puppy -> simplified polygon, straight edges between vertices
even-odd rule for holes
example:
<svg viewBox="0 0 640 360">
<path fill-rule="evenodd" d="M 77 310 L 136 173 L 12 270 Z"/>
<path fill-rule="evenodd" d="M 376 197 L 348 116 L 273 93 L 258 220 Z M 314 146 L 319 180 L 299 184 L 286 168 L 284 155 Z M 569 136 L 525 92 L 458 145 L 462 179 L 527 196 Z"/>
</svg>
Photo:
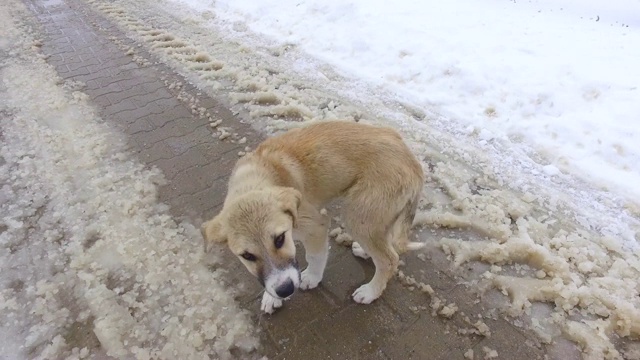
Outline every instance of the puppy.
<svg viewBox="0 0 640 360">
<path fill-rule="evenodd" d="M 269 314 L 282 305 L 282 300 L 292 295 L 296 288 L 314 289 L 322 279 L 328 256 L 328 218 L 318 211 L 330 201 L 339 197 L 344 198 L 343 215 L 347 229 L 355 240 L 351 248 L 354 255 L 372 259 L 376 269 L 371 281 L 357 288 L 352 296 L 357 303 L 368 304 L 378 298 L 397 269 L 400 252 L 422 248 L 424 244 L 409 241 L 408 237 L 424 182 L 423 168 L 394 129 L 341 121 L 327 121 L 292 130 L 267 140 L 237 162 L 228 184 L 228 192 L 221 212 L 201 227 L 207 253 L 216 244 L 227 243 L 229 248 L 264 287 L 261 309 Z M 295 257 L 294 238 L 304 244 L 307 268 L 300 274 Z"/>
</svg>

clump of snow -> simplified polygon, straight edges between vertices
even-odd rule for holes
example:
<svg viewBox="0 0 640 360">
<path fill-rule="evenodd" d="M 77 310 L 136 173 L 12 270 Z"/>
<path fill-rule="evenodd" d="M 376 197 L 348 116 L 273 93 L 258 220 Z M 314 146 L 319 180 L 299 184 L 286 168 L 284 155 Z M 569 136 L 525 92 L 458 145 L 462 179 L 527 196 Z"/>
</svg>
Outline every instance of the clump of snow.
<svg viewBox="0 0 640 360">
<path fill-rule="evenodd" d="M 472 360 L 474 359 L 474 353 L 473 349 L 468 349 L 463 355 L 465 359 Z"/>
<path fill-rule="evenodd" d="M 346 232 L 344 230 L 341 226 L 339 226 L 329 231 L 328 235 L 329 237 L 334 239 L 335 242 L 341 245 L 346 246 L 351 246 L 354 241 L 352 237 Z"/>
<path fill-rule="evenodd" d="M 444 306 L 438 311 L 438 315 L 439 315 L 446 318 L 451 318 L 458 310 L 458 308 L 455 303 L 451 303 L 449 304 Z"/>
<path fill-rule="evenodd" d="M 463 317 L 464 322 L 472 326 L 472 329 L 459 329 L 459 333 L 475 334 L 484 336 L 485 337 L 491 337 L 491 331 L 488 325 L 480 319 L 474 322 L 467 316 Z"/>
<path fill-rule="evenodd" d="M 147 168 L 127 156 L 122 140 L 99 120 L 83 94 L 69 90 L 55 72 L 31 49 L 32 35 L 25 24 L 26 10 L 19 1 L 7 1 L 0 4 L 0 24 L 9 41 L 3 43 L 0 94 L 1 145 L 0 150 L 0 268 L 0 352 L 18 358 L 82 358 L 90 355 L 143 359 L 156 358 L 173 359 L 230 358 L 232 350 L 251 351 L 258 346 L 248 314 L 241 310 L 221 281 L 220 272 L 207 270 L 200 261 L 202 255 L 199 231 L 187 223 L 176 223 L 168 214 L 166 206 L 157 202 L 157 188 L 165 182 L 159 171 Z"/>
<path fill-rule="evenodd" d="M 494 359 L 498 357 L 498 352 L 495 350 L 485 346 L 482 348 L 485 355 L 484 355 L 483 359 L 487 360 L 490 359 Z"/>
</svg>

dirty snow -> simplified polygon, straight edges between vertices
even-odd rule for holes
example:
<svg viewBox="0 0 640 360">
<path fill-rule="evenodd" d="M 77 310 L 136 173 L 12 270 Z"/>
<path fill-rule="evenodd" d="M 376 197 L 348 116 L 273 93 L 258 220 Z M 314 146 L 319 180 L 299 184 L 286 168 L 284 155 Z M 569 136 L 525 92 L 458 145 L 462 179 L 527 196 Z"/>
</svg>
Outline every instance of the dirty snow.
<svg viewBox="0 0 640 360">
<path fill-rule="evenodd" d="M 578 154 L 570 141 L 576 133 L 556 129 L 561 114 L 565 126 L 586 124 L 600 129 L 611 122 L 579 123 L 584 111 L 579 105 L 595 107 L 604 98 L 606 102 L 596 115 L 611 107 L 624 113 L 621 120 L 597 134 L 624 141 L 623 132 L 630 130 L 630 113 L 638 104 L 629 100 L 635 90 L 624 87 L 631 78 L 604 72 L 621 86 L 607 93 L 607 85 L 599 89 L 608 96 L 586 100 L 577 89 L 584 85 L 584 67 L 575 66 L 567 89 L 555 87 L 547 95 L 539 87 L 534 94 L 520 85 L 532 78 L 540 87 L 559 74 L 557 66 L 549 75 L 535 67 L 532 76 L 520 71 L 500 75 L 499 91 L 489 77 L 483 90 L 455 87 L 467 83 L 482 85 L 473 69 L 454 68 L 452 84 L 434 81 L 423 95 L 444 97 L 439 103 L 412 98 L 411 82 L 387 86 L 390 80 L 372 81 L 366 74 L 347 70 L 341 59 L 328 58 L 308 32 L 296 32 L 300 28 L 317 29 L 317 36 L 328 35 L 315 21 L 338 26 L 331 36 L 341 33 L 341 20 L 352 20 L 358 13 L 356 3 L 336 6 L 283 2 L 256 6 L 228 17 L 234 6 L 243 6 L 249 3 L 209 3 L 189 1 L 195 11 L 173 1 L 163 3 L 89 0 L 94 7 L 118 23 L 132 37 L 213 96 L 225 96 L 240 117 L 269 132 L 295 127 L 311 121 L 340 118 L 384 124 L 401 130 L 430 173 L 417 224 L 433 228 L 444 227 L 461 230 L 458 237 L 432 238 L 432 244 L 449 255 L 454 267 L 476 261 L 492 266 L 464 280 L 473 288 L 502 291 L 509 301 L 503 312 L 517 324 L 535 332 L 556 356 L 567 359 L 578 354 L 556 341 L 559 337 L 576 342 L 586 359 L 616 358 L 633 353 L 640 310 L 638 282 L 640 251 L 640 210 L 633 196 L 620 197 L 618 192 L 604 191 L 580 179 L 580 167 L 566 168 L 558 158 Z M 418 288 L 427 296 L 433 316 L 459 317 L 450 301 L 427 285 L 401 273 L 401 279 L 410 289 Z M 440 67 L 426 66 L 423 71 L 439 71 L 451 64 L 443 56 L 455 55 L 458 66 L 466 59 L 452 50 L 465 48 L 453 43 L 446 45 L 447 38 L 435 44 L 449 47 L 450 52 L 432 52 L 416 44 L 410 49 L 420 56 L 417 65 L 441 61 Z M 545 154 L 545 122 L 566 137 L 554 143 L 570 145 L 566 153 L 558 152 L 557 159 Z M 623 158 L 598 158 L 597 149 L 588 146 L 580 158 L 600 162 L 600 174 L 619 165 Z M 272 32 L 287 27 L 287 34 L 265 39 L 259 26 L 284 15 L 283 26 L 272 26 Z M 376 33 L 361 35 L 351 27 L 342 41 L 369 41 L 371 48 L 384 43 L 385 36 L 374 42 Z M 624 147 L 632 178 L 637 164 L 636 142 L 625 142 Z M 330 233 L 338 243 L 350 244 L 351 238 L 338 227 Z M 483 321 L 468 322 L 476 327 L 468 332 L 488 335 L 492 332 Z M 586 21 L 577 23 L 576 28 L 597 35 L 598 29 Z M 357 61 L 363 48 L 347 50 L 349 61 Z M 532 310 L 534 304 L 550 304 L 540 315 Z M 363 58 L 375 65 L 378 58 L 369 54 Z M 447 97 L 463 97 L 465 102 L 445 101 Z M 564 61 L 571 61 L 573 55 L 562 52 Z M 539 102 L 526 98 L 531 95 L 544 97 Z M 303 16 L 314 5 L 313 16 Z M 626 183 L 609 187 L 623 190 Z M 484 112 L 487 106 L 495 106 L 495 111 Z M 475 63 L 487 65 L 492 58 Z M 437 4 L 441 12 L 449 5 Z M 543 21 L 537 15 L 528 21 Z M 298 42 L 296 36 L 311 36 Z M 498 91 L 505 100 L 496 101 Z M 350 17 L 332 16 L 346 12 Z M 515 14 L 527 14 L 523 7 Z M 494 48 L 498 54 L 507 47 Z M 493 123 L 512 125 L 492 127 Z M 411 42 L 410 36 L 398 37 Z"/>
<path fill-rule="evenodd" d="M 157 188 L 165 182 L 161 174 L 132 160 L 119 136 L 102 123 L 88 103 L 86 94 L 73 90 L 77 84 L 64 83 L 37 52 L 40 43 L 31 29 L 28 15 L 23 5 L 15 1 L 4 1 L 0 6 L 0 80 L 0 247 L 0 353 L 12 358 L 73 359 L 110 356 L 115 358 L 158 359 L 178 359 L 229 358 L 232 351 L 250 351 L 256 348 L 257 341 L 247 313 L 241 310 L 223 284 L 219 273 L 210 271 L 203 265 L 199 230 L 189 223 L 175 223 L 166 206 L 156 201 Z"/>
<path fill-rule="evenodd" d="M 90 5 L 120 26 L 135 41 L 212 96 L 226 100 L 238 117 L 268 132 L 300 126 L 311 121 L 339 118 L 377 123 L 400 129 L 429 174 L 416 224 L 431 230 L 417 234 L 450 259 L 455 270 L 466 264 L 484 264 L 481 271 L 459 278 L 473 289 L 485 291 L 487 314 L 462 314 L 454 303 L 418 279 L 419 274 L 399 273 L 400 280 L 410 289 L 419 289 L 427 300 L 417 311 L 428 310 L 435 316 L 460 318 L 472 328 L 458 330 L 488 337 L 492 331 L 481 318 L 494 315 L 493 306 L 518 325 L 537 333 L 554 358 L 574 358 L 578 355 L 590 359 L 637 357 L 640 316 L 640 221 L 640 208 L 626 181 L 637 176 L 638 148 L 624 133 L 636 134 L 631 115 L 639 103 L 631 101 L 634 68 L 623 62 L 638 49 L 624 46 L 624 36 L 631 44 L 637 27 L 628 16 L 607 6 L 608 12 L 630 27 L 617 26 L 614 20 L 596 21 L 583 14 L 601 6 L 593 2 L 579 9 L 565 1 L 561 4 L 488 2 L 491 8 L 453 7 L 462 3 L 431 4 L 426 18 L 406 17 L 408 2 L 384 8 L 382 3 L 298 3 L 200 2 L 186 0 L 195 10 L 175 1 L 86 0 Z M 607 49 L 609 68 L 590 73 L 587 67 L 605 60 L 591 56 L 589 41 L 575 41 L 575 47 L 563 47 L 571 35 L 588 34 L 597 48 Z M 446 19 L 453 11 L 472 28 L 474 36 L 467 40 L 468 28 Z M 339 227 L 331 231 L 337 242 L 348 244 L 353 240 Z M 412 37 L 392 32 L 418 26 L 423 36 Z M 49 338 L 51 349 L 65 349 L 65 336 Z M 597 164 L 598 181 L 581 161 Z M 546 57 L 545 40 L 558 38 L 549 47 L 558 51 Z M 563 348 L 560 339 L 572 340 L 579 348 Z M 221 344 L 245 343 L 234 335 Z M 433 236 L 441 228 L 451 228 L 447 236 Z M 49 144 L 25 140 L 27 148 Z M 488 348 L 483 355 L 492 358 L 498 352 Z M 508 31 L 496 33 L 498 25 L 507 26 Z M 613 179 L 605 175 L 622 168 Z M 99 258 L 108 266 L 115 260 Z M 502 302 L 492 300 L 496 291 Z M 376 11 L 386 15 L 382 18 L 373 16 Z M 601 190 L 602 183 L 613 191 Z M 630 196 L 620 196 L 626 188 Z M 419 65 L 421 74 L 412 73 Z M 533 61 L 542 56 L 546 62 Z"/>
<path fill-rule="evenodd" d="M 225 30 L 233 31 L 243 26 L 274 41 L 294 46 L 334 66 L 347 75 L 356 77 L 393 92 L 418 107 L 434 111 L 447 118 L 448 125 L 462 132 L 479 133 L 478 137 L 469 136 L 468 141 L 503 141 L 527 151 L 536 151 L 552 177 L 569 171 L 640 204 L 640 152 L 638 117 L 640 110 L 640 70 L 636 65 L 640 52 L 640 20 L 632 15 L 640 13 L 640 2 L 633 0 L 561 2 L 546 0 L 522 1 L 493 0 L 480 2 L 461 0 L 432 3 L 409 1 L 388 2 L 379 0 L 323 1 L 274 0 L 270 1 L 222 0 L 214 2 L 199 0 L 172 0 L 192 7 L 202 12 L 214 12 Z"/>
</svg>

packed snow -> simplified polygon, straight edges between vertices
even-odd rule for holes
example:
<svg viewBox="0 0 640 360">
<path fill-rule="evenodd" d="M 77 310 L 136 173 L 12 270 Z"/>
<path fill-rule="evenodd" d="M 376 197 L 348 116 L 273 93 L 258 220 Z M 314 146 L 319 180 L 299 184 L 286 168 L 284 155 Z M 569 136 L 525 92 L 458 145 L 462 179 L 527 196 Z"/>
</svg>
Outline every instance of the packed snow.
<svg viewBox="0 0 640 360">
<path fill-rule="evenodd" d="M 499 289 L 508 305 L 501 310 L 518 325 L 536 333 L 554 359 L 575 356 L 553 347 L 561 337 L 576 342 L 586 359 L 640 358 L 640 284 L 640 194 L 634 186 L 640 178 L 637 112 L 638 46 L 637 0 L 617 0 L 612 3 L 556 1 L 512 2 L 489 0 L 480 5 L 466 0 L 428 4 L 405 1 L 390 4 L 380 1 L 297 1 L 111 0 L 86 0 L 90 6 L 121 27 L 130 38 L 213 97 L 226 101 L 239 118 L 271 133 L 334 117 L 397 127 L 423 162 L 428 178 L 416 224 L 430 231 L 418 232 L 458 269 L 471 263 L 487 265 L 463 280 L 474 289 Z M 164 317 L 133 315 L 140 332 L 123 332 L 121 324 L 133 324 L 124 305 L 107 314 L 97 303 L 129 299 L 110 287 L 104 277 L 115 269 L 130 275 L 130 255 L 103 251 L 105 234 L 110 234 L 139 261 L 150 261 L 144 281 L 127 278 L 142 290 L 154 284 L 152 268 L 168 266 L 141 253 L 151 242 L 148 234 L 164 234 L 170 241 L 156 246 L 181 251 L 167 253 L 182 280 L 184 266 L 194 266 L 198 251 L 190 224 L 175 224 L 152 198 L 160 176 L 121 155 L 116 145 L 93 152 L 77 152 L 109 135 L 103 126 L 90 126 L 84 131 L 96 140 L 75 142 L 79 132 L 73 113 L 92 125 L 83 94 L 58 86 L 54 80 L 44 82 L 43 93 L 19 94 L 15 88 L 37 89 L 27 79 L 56 79 L 51 70 L 35 59 L 36 65 L 8 64 L 3 70 L 6 114 L 3 127 L 2 180 L 12 185 L 6 199 L 31 199 L 45 209 L 36 211 L 29 201 L 1 208 L 7 223 L 0 237 L 11 244 L 24 242 L 19 233 L 36 213 L 64 225 L 63 240 L 69 238 L 69 252 L 51 245 L 53 260 L 78 254 L 92 264 L 93 282 L 71 281 L 72 287 L 84 297 L 75 302 L 94 322 L 94 332 L 107 351 L 132 351 L 117 341 L 141 341 L 137 334 L 152 330 Z M 17 283 L 3 284 L 3 312 L 18 319 L 17 328 L 39 324 L 31 330 L 39 351 L 81 354 L 64 334 L 68 319 L 85 319 L 60 305 L 63 299 L 51 295 L 68 285 L 31 279 L 34 292 L 11 298 Z M 240 310 L 221 290 L 206 309 L 226 309 L 215 320 L 196 312 L 188 329 L 169 339 L 163 332 L 156 342 L 175 351 L 208 351 L 223 357 L 231 346 L 254 348 L 254 339 L 241 333 L 250 327 L 243 316 L 232 329 L 221 326 Z M 470 325 L 457 331 L 489 337 L 492 331 L 480 318 L 492 315 L 497 304 L 483 298 L 488 312 L 471 319 L 409 269 L 402 270 L 400 281 L 429 295 L 432 315 Z M 191 295 L 205 293 L 200 287 L 222 289 L 215 272 L 201 282 L 179 283 L 168 292 L 185 286 Z M 29 318 L 25 313 L 43 295 L 55 316 Z M 78 192 L 73 183 L 110 176 L 128 177 L 128 183 L 91 180 L 87 192 Z M 114 213 L 117 225 L 96 216 L 92 196 Z M 144 306 L 155 309 L 160 288 L 145 293 Z M 330 232 L 338 243 L 350 244 L 351 237 L 339 227 Z M 52 121 L 49 115 L 61 103 L 67 121 Z M 88 153 L 84 168 L 64 161 Z M 118 203 L 135 212 L 123 222 Z M 2 339 L 15 339 L 15 327 L 6 327 Z M 67 140 L 58 127 L 74 130 L 74 141 Z M 37 111 L 33 102 L 43 95 L 46 108 Z M 499 351 L 486 348 L 483 356 L 493 359 Z M 42 236 L 59 237 L 45 225 Z M 17 271 L 15 276 L 39 276 L 35 272 Z M 209 329 L 225 336 L 207 339 Z M 86 239 L 97 239 L 87 250 L 82 245 Z M 199 337 L 210 340 L 190 350 Z M 25 261 L 5 254 L 3 261 Z M 72 281 L 78 268 L 63 276 Z M 181 309 L 191 299 L 173 305 Z"/>
<path fill-rule="evenodd" d="M 39 42 L 32 36 L 23 4 L 11 1 L 0 4 L 0 21 L 3 39 L 0 43 L 0 126 L 0 288 L 0 354 L 8 358 L 73 359 L 102 357 L 148 359 L 177 359 L 230 358 L 233 349 L 251 351 L 257 347 L 257 339 L 247 313 L 241 310 L 221 280 L 221 274 L 207 269 L 202 263 L 201 234 L 192 224 L 174 222 L 163 204 L 157 202 L 157 188 L 164 183 L 162 174 L 131 159 L 120 136 L 103 124 L 87 101 L 87 95 L 75 90 L 75 84 L 63 82 L 37 51 Z"/>
<path fill-rule="evenodd" d="M 258 2 L 247 0 L 172 0 L 184 3 L 200 11 L 210 11 L 226 23 L 231 32 L 239 23 L 278 42 L 292 45 L 334 66 L 349 76 L 358 77 L 393 92 L 416 106 L 434 111 L 447 118 L 452 128 L 480 132 L 479 141 L 501 140 L 536 151 L 552 176 L 565 172 L 575 173 L 636 203 L 640 203 L 640 135 L 640 69 L 636 64 L 640 56 L 640 2 L 634 0 L 594 1 L 558 1 L 544 0 L 522 1 L 490 0 L 480 2 L 469 0 L 431 2 L 366 0 L 330 1 L 271 0 Z"/>
</svg>

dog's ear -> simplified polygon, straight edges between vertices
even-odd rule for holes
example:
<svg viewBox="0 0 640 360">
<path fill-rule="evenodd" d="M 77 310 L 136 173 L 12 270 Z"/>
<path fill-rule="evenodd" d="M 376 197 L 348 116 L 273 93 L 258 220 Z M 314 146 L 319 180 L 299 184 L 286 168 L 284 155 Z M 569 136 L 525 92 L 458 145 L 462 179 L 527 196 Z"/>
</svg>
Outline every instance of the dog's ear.
<svg viewBox="0 0 640 360">
<path fill-rule="evenodd" d="M 214 244 L 218 243 L 219 244 L 226 243 L 227 237 L 222 230 L 222 226 L 220 218 L 220 214 L 211 220 L 202 224 L 201 227 L 201 232 L 203 237 L 204 243 L 204 250 L 207 254 L 210 252 Z"/>
<path fill-rule="evenodd" d="M 293 223 L 293 227 L 297 227 L 298 209 L 301 203 L 302 197 L 301 193 L 297 190 L 293 188 L 288 187 L 286 188 L 282 188 L 278 194 L 278 199 L 281 207 L 285 213 L 289 214 L 292 218 Z"/>
</svg>

